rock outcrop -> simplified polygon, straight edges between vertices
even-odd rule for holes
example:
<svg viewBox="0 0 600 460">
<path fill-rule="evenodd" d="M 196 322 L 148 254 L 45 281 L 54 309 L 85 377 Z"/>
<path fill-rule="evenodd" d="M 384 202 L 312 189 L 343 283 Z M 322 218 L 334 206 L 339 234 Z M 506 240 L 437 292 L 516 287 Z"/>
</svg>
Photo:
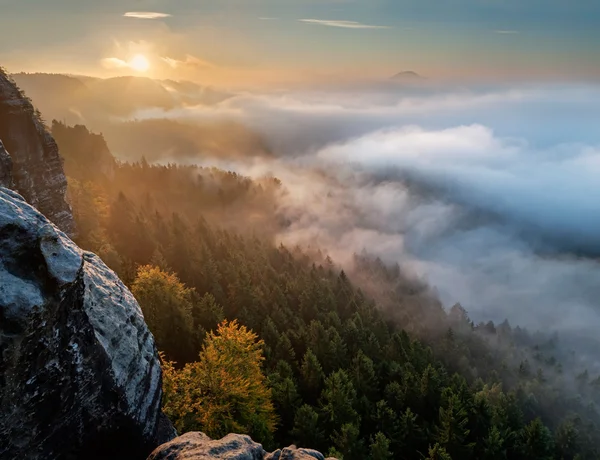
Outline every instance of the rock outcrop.
<svg viewBox="0 0 600 460">
<path fill-rule="evenodd" d="M 0 186 L 3 187 L 10 188 L 13 186 L 12 173 L 12 160 L 10 156 L 6 150 L 1 140 L 0 141 Z"/>
<path fill-rule="evenodd" d="M 298 448 L 291 446 L 282 450 L 278 450 L 272 453 L 268 453 L 263 449 L 262 445 L 255 442 L 247 435 L 230 434 L 220 440 L 213 440 L 201 432 L 189 432 L 159 447 L 149 456 L 148 460 L 269 460 L 325 460 L 324 456 L 315 450 Z M 336 460 L 331 458 L 329 460 Z"/>
<path fill-rule="evenodd" d="M 0 136 L 5 148 L 0 148 L 0 185 L 9 187 L 15 190 L 65 232 L 70 235 L 75 231 L 71 209 L 65 198 L 67 183 L 57 145 L 31 103 L 8 76 L 0 68 Z"/>
<path fill-rule="evenodd" d="M 15 192 L 0 187 L 0 458 L 54 459 L 65 458 L 144 458 L 157 446 L 172 439 L 176 433 L 161 411 L 161 370 L 153 338 L 146 325 L 139 306 L 130 292 L 110 269 L 95 255 L 81 250 L 60 230 Z"/>
</svg>

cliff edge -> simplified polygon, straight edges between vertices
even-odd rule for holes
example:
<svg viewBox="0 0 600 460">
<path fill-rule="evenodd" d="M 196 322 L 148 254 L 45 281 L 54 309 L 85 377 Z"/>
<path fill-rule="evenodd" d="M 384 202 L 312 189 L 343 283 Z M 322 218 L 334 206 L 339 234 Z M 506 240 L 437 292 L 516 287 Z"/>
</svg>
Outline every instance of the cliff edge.
<svg viewBox="0 0 600 460">
<path fill-rule="evenodd" d="M 15 190 L 62 230 L 69 235 L 73 235 L 75 227 L 70 206 L 66 200 L 67 181 L 63 169 L 62 161 L 56 144 L 31 102 L 19 89 L 13 81 L 0 68 L 0 139 L 4 145 L 0 147 L 0 185 Z"/>
</svg>

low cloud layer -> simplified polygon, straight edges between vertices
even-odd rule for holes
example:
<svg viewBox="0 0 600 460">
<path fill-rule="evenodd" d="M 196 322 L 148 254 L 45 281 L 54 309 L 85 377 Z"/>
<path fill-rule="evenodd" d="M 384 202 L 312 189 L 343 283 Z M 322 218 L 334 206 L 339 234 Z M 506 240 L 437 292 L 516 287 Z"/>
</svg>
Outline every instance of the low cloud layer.
<svg viewBox="0 0 600 460">
<path fill-rule="evenodd" d="M 290 227 L 279 236 L 284 242 L 318 245 L 329 250 L 336 259 L 349 263 L 352 253 L 366 250 L 428 281 L 438 292 L 446 307 L 460 301 L 476 320 L 509 321 L 535 329 L 554 329 L 580 336 L 593 337 L 600 326 L 600 195 L 600 135 L 597 130 L 600 112 L 593 102 L 600 94 L 598 85 L 567 85 L 478 88 L 410 88 L 389 86 L 353 88 L 335 93 L 314 91 L 239 95 L 214 106 L 143 112 L 142 117 L 175 117 L 202 123 L 216 119 L 233 119 L 256 130 L 267 139 L 279 160 L 258 159 L 250 163 L 225 163 L 221 165 L 255 176 L 271 172 L 281 178 L 289 192 L 282 198 L 280 211 L 291 221 Z"/>
<path fill-rule="evenodd" d="M 477 320 L 509 318 L 512 322 L 534 328 L 565 330 L 592 337 L 600 323 L 600 265 L 595 258 L 600 248 L 600 188 L 594 178 L 600 173 L 600 150 L 589 147 L 568 146 L 542 151 L 529 150 L 525 141 L 496 139 L 489 128 L 474 125 L 429 132 L 415 126 L 379 132 L 322 149 L 315 156 L 326 171 L 346 171 L 340 181 L 345 186 L 334 193 L 328 192 L 330 211 L 315 213 L 313 206 L 306 206 L 305 213 L 314 216 L 311 225 L 294 227 L 289 235 L 292 239 L 314 233 L 304 241 L 325 236 L 326 244 L 338 250 L 371 251 L 389 262 L 399 262 L 405 269 L 425 278 L 438 291 L 446 306 L 460 301 Z M 352 209 L 341 226 L 337 219 L 341 210 Z M 330 216 L 337 222 L 332 227 L 320 215 Z"/>
<path fill-rule="evenodd" d="M 346 164 L 352 163 L 356 169 L 370 172 L 381 178 L 404 177 L 433 188 L 448 200 L 499 216 L 507 222 L 518 224 L 521 230 L 537 238 L 546 237 L 551 239 L 551 247 L 600 255 L 600 187 L 597 179 L 600 173 L 600 147 L 568 144 L 546 149 L 531 148 L 524 139 L 504 139 L 495 137 L 492 129 L 479 125 L 470 125 L 434 131 L 412 126 L 381 131 L 341 144 L 328 147 L 318 153 L 320 159 Z"/>
</svg>

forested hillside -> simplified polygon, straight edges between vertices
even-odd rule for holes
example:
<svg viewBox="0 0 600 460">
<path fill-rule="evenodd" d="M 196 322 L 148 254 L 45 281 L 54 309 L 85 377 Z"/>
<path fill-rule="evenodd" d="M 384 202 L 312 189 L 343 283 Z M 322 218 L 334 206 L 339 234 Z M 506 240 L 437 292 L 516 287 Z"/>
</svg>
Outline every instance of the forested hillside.
<svg viewBox="0 0 600 460">
<path fill-rule="evenodd" d="M 77 242 L 84 248 L 97 252 L 129 285 L 139 301 L 165 360 L 165 410 L 180 431 L 202 430 L 216 437 L 233 430 L 243 430 L 268 446 L 295 442 L 347 459 L 595 459 L 600 457 L 600 419 L 594 404 L 600 403 L 600 378 L 583 371 L 575 375 L 569 363 L 559 360 L 559 338 L 530 334 L 507 323 L 474 325 L 459 304 L 446 312 L 427 286 L 365 255 L 357 256 L 352 267 L 340 267 L 323 252 L 279 245 L 275 236 L 283 218 L 276 213 L 277 196 L 286 185 L 271 177 L 257 182 L 231 172 L 197 167 L 115 162 L 102 136 L 83 128 L 54 123 L 52 129 L 65 160 L 70 196 L 79 232 Z"/>
</svg>

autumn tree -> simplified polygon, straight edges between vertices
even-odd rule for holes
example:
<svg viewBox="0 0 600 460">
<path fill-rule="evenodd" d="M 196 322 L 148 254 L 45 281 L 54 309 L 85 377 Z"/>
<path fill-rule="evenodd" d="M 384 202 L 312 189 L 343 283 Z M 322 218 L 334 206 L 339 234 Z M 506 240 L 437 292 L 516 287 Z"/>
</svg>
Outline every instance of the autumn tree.
<svg viewBox="0 0 600 460">
<path fill-rule="evenodd" d="M 180 432 L 194 431 L 199 430 L 214 438 L 218 438 L 232 432 L 246 433 L 263 443 L 270 441 L 276 425 L 276 418 L 270 390 L 261 369 L 263 358 L 263 343 L 253 332 L 235 322 L 224 321 L 218 327 L 217 331 L 208 334 L 197 362 L 189 363 L 181 370 L 176 370 L 171 362 L 164 365 L 165 411 Z"/>
<path fill-rule="evenodd" d="M 167 273 L 156 267 L 148 265 L 139 268 L 131 289 L 141 307 L 148 325 L 155 338 L 158 349 L 164 352 L 168 358 L 180 362 L 185 362 L 189 360 L 193 351 L 192 291 L 179 281 L 176 275 Z"/>
</svg>

